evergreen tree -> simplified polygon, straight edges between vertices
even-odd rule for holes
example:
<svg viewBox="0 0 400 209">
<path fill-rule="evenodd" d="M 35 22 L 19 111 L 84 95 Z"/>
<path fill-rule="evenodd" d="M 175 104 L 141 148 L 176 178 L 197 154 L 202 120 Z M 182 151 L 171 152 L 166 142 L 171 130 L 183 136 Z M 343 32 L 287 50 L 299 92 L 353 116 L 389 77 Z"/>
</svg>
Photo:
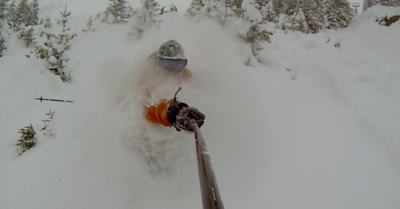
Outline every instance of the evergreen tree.
<svg viewBox="0 0 400 209">
<path fill-rule="evenodd" d="M 47 28 L 51 28 L 52 26 L 51 20 L 50 17 L 47 16 L 45 20 L 44 27 Z"/>
<path fill-rule="evenodd" d="M 3 51 L 7 50 L 7 47 L 5 46 L 6 42 L 3 36 L 1 34 L 0 37 L 0 57 L 4 56 L 3 55 Z"/>
<path fill-rule="evenodd" d="M 325 27 L 329 29 L 334 29 L 347 27 L 351 20 L 354 16 L 353 10 L 350 6 L 350 3 L 346 0 L 323 0 L 323 2 L 326 6 L 327 10 Z"/>
<path fill-rule="evenodd" d="M 5 20 L 7 16 L 6 17 L 7 4 L 8 0 L 0 0 L 0 21 Z"/>
<path fill-rule="evenodd" d="M 36 39 L 33 37 L 34 29 L 32 26 L 27 26 L 29 27 L 21 27 L 20 32 L 20 36 L 19 34 L 18 38 L 24 41 L 27 47 L 28 47 L 33 44 L 35 44 L 34 40 Z"/>
<path fill-rule="evenodd" d="M 90 16 L 88 20 L 86 25 L 89 27 L 87 29 L 83 29 L 82 31 L 86 32 L 93 31 L 97 30 L 91 27 L 94 25 L 94 22 L 91 15 Z"/>
<path fill-rule="evenodd" d="M 332 29 L 347 27 L 349 23 L 354 15 L 349 3 L 347 0 L 276 0 L 272 0 L 272 5 L 273 13 L 270 8 L 266 16 L 268 20 L 278 24 L 278 27 L 285 29 L 289 29 L 306 33 L 316 33 L 325 28 Z"/>
<path fill-rule="evenodd" d="M 38 25 L 38 23 L 39 17 L 38 19 L 39 7 L 38 0 L 33 0 L 33 1 L 30 5 L 30 11 L 29 15 L 30 15 L 28 23 L 28 25 Z"/>
<path fill-rule="evenodd" d="M 263 18 L 261 14 L 257 9 L 254 0 L 244 0 L 242 3 L 243 18 L 246 23 L 248 29 L 245 38 L 248 44 L 251 48 L 252 53 L 255 57 L 260 53 L 263 48 L 262 45 L 263 42 L 271 42 L 270 39 L 271 32 L 260 26 L 264 23 Z M 248 65 L 251 59 L 247 58 L 250 60 L 245 61 L 245 64 Z M 243 31 L 246 28 L 242 28 Z"/>
<path fill-rule="evenodd" d="M 2 34 L 3 32 L 3 25 L 1 21 L 0 22 L 0 57 L 4 56 L 3 55 L 3 51 L 7 50 L 6 43 L 5 39 Z"/>
<path fill-rule="evenodd" d="M 18 17 L 17 26 L 18 26 L 23 23 L 27 26 L 30 25 L 31 14 L 31 10 L 28 3 L 28 0 L 21 0 L 16 9 L 16 12 Z"/>
<path fill-rule="evenodd" d="M 43 131 L 44 131 L 43 135 L 51 137 L 53 137 L 56 135 L 53 132 L 53 120 L 54 114 L 55 112 L 50 109 L 48 113 L 45 114 L 48 116 L 48 119 L 42 120 L 44 125 L 44 127 L 40 130 Z"/>
<path fill-rule="evenodd" d="M 316 33 L 323 28 L 325 24 L 324 17 L 323 7 L 317 3 L 319 1 L 311 0 L 298 0 L 296 7 L 291 10 L 295 13 L 289 17 L 288 22 L 287 28 L 297 31 L 300 31 L 304 33 Z"/>
<path fill-rule="evenodd" d="M 96 16 L 95 20 L 99 19 L 100 18 L 102 13 L 100 12 L 96 14 Z"/>
<path fill-rule="evenodd" d="M 31 126 L 27 126 L 20 129 L 18 130 L 20 131 L 16 132 L 21 134 L 21 136 L 16 145 L 20 155 L 26 151 L 30 149 L 36 145 L 37 141 L 36 137 L 36 133 L 33 127 L 32 128 L 32 124 L 29 125 Z"/>
<path fill-rule="evenodd" d="M 63 27 L 62 32 L 57 35 L 53 34 L 47 33 L 46 34 L 48 41 L 44 43 L 45 47 L 41 46 L 35 47 L 35 52 L 37 57 L 42 58 L 46 58 L 49 64 L 49 69 L 55 72 L 56 75 L 60 75 L 61 79 L 65 82 L 71 82 L 70 74 L 65 71 L 66 64 L 70 59 L 64 54 L 71 46 L 70 41 L 77 35 L 75 34 L 70 35 L 67 31 L 71 30 L 66 26 L 67 21 L 68 23 L 67 17 L 70 16 L 71 12 L 67 12 L 67 6 L 65 6 L 65 11 L 60 13 L 62 16 L 61 23 Z"/>
<path fill-rule="evenodd" d="M 18 30 L 19 23 L 19 19 L 20 19 L 17 13 L 17 9 L 15 4 L 16 2 L 16 0 L 13 0 L 9 6 L 7 10 L 7 23 L 10 27 L 11 28 L 15 30 Z"/>
<path fill-rule="evenodd" d="M 126 19 L 130 18 L 133 10 L 129 5 L 125 5 L 128 3 L 126 0 L 110 0 L 110 4 L 109 5 L 106 9 L 105 13 L 105 17 L 102 21 L 107 22 L 108 19 L 110 14 L 114 17 L 113 23 L 120 23 L 127 22 Z"/>
<path fill-rule="evenodd" d="M 274 8 L 273 3 L 274 2 L 270 1 L 268 3 L 262 6 L 259 10 L 262 16 L 263 21 L 266 22 L 272 22 L 277 23 L 278 16 L 275 12 Z"/>
<path fill-rule="evenodd" d="M 239 17 L 243 17 L 243 15 L 242 4 L 243 0 L 231 0 L 230 2 L 230 6 L 235 15 L 235 16 Z"/>
<path fill-rule="evenodd" d="M 201 14 L 201 10 L 204 5 L 203 2 L 203 0 L 193 0 L 190 5 L 186 12 L 187 15 L 192 16 L 196 15 Z"/>
</svg>

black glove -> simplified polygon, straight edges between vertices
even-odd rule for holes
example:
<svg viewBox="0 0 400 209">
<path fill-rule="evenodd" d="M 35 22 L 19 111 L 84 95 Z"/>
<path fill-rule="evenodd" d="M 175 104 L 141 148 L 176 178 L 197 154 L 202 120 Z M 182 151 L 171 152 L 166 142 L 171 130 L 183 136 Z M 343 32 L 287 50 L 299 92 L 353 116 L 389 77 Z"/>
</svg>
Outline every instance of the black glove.
<svg viewBox="0 0 400 209">
<path fill-rule="evenodd" d="M 168 106 L 168 120 L 172 126 L 174 126 L 177 130 L 178 132 L 181 129 L 192 132 L 194 131 L 194 128 L 192 124 L 192 119 L 200 128 L 204 123 L 205 115 L 195 108 L 191 107 L 190 108 L 187 104 L 176 101 L 175 101 Z"/>
</svg>

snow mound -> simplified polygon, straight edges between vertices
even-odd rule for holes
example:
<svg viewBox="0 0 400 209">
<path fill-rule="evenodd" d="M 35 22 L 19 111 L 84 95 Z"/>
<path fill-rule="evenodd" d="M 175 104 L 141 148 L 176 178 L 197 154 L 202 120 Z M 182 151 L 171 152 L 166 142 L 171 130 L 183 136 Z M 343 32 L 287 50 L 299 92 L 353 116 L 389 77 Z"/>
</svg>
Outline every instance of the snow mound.
<svg viewBox="0 0 400 209">
<path fill-rule="evenodd" d="M 365 16 L 382 17 L 388 16 L 389 17 L 400 15 L 400 7 L 391 7 L 379 5 L 375 5 L 367 9 L 367 11 L 363 12 L 362 15 Z"/>
</svg>

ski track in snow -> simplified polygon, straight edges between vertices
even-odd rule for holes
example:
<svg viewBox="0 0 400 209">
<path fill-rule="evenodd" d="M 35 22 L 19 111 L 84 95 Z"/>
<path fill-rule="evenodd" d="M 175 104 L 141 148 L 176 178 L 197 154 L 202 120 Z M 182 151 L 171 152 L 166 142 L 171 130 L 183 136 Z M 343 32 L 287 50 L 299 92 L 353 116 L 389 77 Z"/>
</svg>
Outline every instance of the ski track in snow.
<svg viewBox="0 0 400 209">
<path fill-rule="evenodd" d="M 243 46 L 233 35 L 227 35 L 215 21 L 204 19 L 197 23 L 182 17 L 181 13 L 164 15 L 160 30 L 152 31 L 138 42 L 128 37 L 129 25 L 110 25 L 96 22 L 97 32 L 84 34 L 80 32 L 74 41 L 70 52 L 72 59 L 68 64 L 74 77 L 71 84 L 62 83 L 59 77 L 47 71 L 42 61 L 23 56 L 31 51 L 15 38 L 10 39 L 10 48 L 0 60 L 0 208 L 31 208 L 202 208 L 195 153 L 194 136 L 177 132 L 171 128 L 151 124 L 142 117 L 142 90 L 138 85 L 146 65 L 145 60 L 164 40 L 175 39 L 181 43 L 189 60 L 188 67 L 193 74 L 193 80 L 184 84 L 177 98 L 204 112 L 207 118 L 202 129 L 210 154 L 224 204 L 228 208 L 397 208 L 400 204 L 400 160 L 399 118 L 400 60 L 398 59 L 400 22 L 388 27 L 380 27 L 370 18 L 360 16 L 346 29 L 310 35 L 293 32 L 286 34 L 278 30 L 271 38 L 272 42 L 262 53 L 264 65 L 259 64 L 254 68 L 242 64 Z M 72 0 L 69 9 L 73 12 L 69 26 L 76 31 L 84 28 L 90 10 L 93 14 L 104 10 L 105 6 L 96 2 L 83 6 Z M 19 137 L 16 131 L 31 122 L 38 133 L 38 145 L 20 156 L 16 153 L 14 145 Z M 47 138 L 41 135 L 42 121 L 49 108 L 55 111 L 54 122 L 55 138 Z M 64 6 L 61 0 L 43 4 L 42 14 L 57 14 Z M 40 96 L 57 99 L 72 99 L 75 104 L 40 102 L 33 99 Z M 171 99 L 178 86 L 170 85 L 163 88 L 159 94 Z M 153 81 L 163 83 L 163 78 L 155 76 Z M 333 47 L 336 42 L 340 42 L 341 48 Z"/>
</svg>

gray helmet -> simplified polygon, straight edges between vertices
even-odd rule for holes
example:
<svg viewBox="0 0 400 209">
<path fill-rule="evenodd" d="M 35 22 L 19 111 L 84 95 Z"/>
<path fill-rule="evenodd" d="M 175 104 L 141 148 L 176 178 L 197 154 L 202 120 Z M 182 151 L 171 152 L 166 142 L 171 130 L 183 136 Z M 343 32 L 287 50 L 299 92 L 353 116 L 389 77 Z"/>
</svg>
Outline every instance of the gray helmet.
<svg viewBox="0 0 400 209">
<path fill-rule="evenodd" d="M 158 52 L 157 57 L 158 59 L 162 58 L 163 59 L 182 60 L 186 60 L 186 59 L 183 48 L 182 47 L 176 40 L 169 40 L 161 45 Z"/>
</svg>

